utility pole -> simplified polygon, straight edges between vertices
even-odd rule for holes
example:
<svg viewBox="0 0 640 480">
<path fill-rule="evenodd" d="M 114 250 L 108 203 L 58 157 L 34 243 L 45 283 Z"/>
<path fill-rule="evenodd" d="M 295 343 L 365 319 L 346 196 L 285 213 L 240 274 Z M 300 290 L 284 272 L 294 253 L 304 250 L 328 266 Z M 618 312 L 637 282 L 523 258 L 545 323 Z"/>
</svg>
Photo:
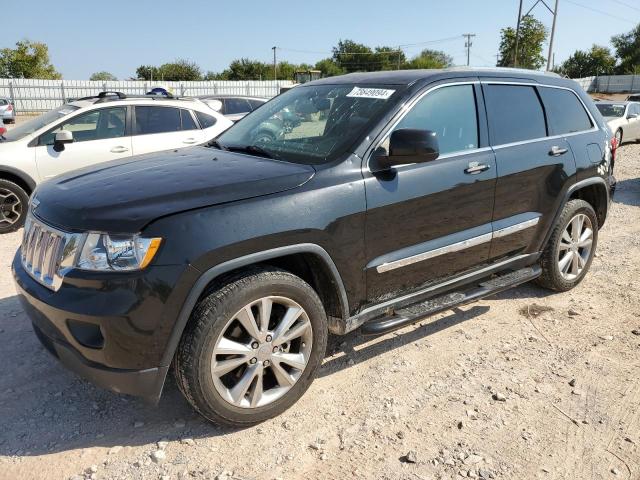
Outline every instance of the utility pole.
<svg viewBox="0 0 640 480">
<path fill-rule="evenodd" d="M 465 47 L 467 48 L 467 66 L 471 65 L 470 64 L 470 49 L 472 45 L 472 43 L 471 39 L 477 35 L 475 34 L 465 33 L 467 34 L 463 34 L 463 37 L 466 37 Z"/>
<path fill-rule="evenodd" d="M 555 7 L 553 11 L 553 19 L 552 28 L 550 36 L 548 56 L 547 63 L 547 71 L 551 70 L 552 56 L 553 48 L 553 44 L 557 17 L 559 0 L 555 0 Z"/>
<path fill-rule="evenodd" d="M 523 0 L 520 0 L 519 5 L 516 33 L 515 44 L 514 54 L 513 65 L 515 67 L 517 67 L 517 57 L 518 53 L 519 35 L 520 27 L 522 12 L 522 8 Z"/>
<path fill-rule="evenodd" d="M 277 66 L 276 51 L 277 47 L 275 46 L 272 47 L 273 53 L 273 60 L 274 76 L 274 80 L 277 80 Z"/>
</svg>

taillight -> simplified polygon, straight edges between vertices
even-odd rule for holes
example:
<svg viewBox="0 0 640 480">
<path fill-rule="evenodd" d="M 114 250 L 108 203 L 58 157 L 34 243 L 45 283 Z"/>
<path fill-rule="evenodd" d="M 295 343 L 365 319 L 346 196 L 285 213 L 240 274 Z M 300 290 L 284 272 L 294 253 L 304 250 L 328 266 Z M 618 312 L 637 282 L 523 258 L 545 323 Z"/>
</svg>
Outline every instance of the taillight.
<svg viewBox="0 0 640 480">
<path fill-rule="evenodd" d="M 7 111 L 13 111 L 13 106 L 10 104 L 9 104 L 6 110 Z"/>
<path fill-rule="evenodd" d="M 612 163 L 615 159 L 615 157 L 618 146 L 618 142 L 616 136 L 612 137 L 610 142 L 611 148 L 611 157 Z"/>
<path fill-rule="evenodd" d="M 0 127 L 0 136 L 4 135 L 7 131 L 8 130 L 4 127 Z"/>
</svg>

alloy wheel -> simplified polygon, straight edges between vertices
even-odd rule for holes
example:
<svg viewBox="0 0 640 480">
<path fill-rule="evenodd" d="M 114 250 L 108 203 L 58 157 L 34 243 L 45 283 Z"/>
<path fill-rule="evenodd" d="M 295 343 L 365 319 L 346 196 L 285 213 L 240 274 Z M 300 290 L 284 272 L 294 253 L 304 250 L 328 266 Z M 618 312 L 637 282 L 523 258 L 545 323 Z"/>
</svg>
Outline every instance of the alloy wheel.
<svg viewBox="0 0 640 480">
<path fill-rule="evenodd" d="M 18 221 L 22 213 L 22 203 L 19 197 L 15 193 L 8 189 L 0 188 L 0 224 L 7 224 L 12 225 Z"/>
<path fill-rule="evenodd" d="M 211 365 L 211 374 L 215 388 L 224 400 L 237 407 L 246 408 L 256 408 L 272 403 L 286 394 L 296 383 L 306 368 L 311 354 L 313 334 L 310 320 L 304 309 L 297 303 L 289 298 L 277 296 L 267 296 L 252 302 L 241 309 L 227 321 L 213 349 Z"/>
<path fill-rule="evenodd" d="M 590 218 L 586 215 L 581 213 L 574 216 L 568 223 L 563 232 L 558 245 L 557 258 L 559 271 L 562 277 L 566 280 L 574 280 L 580 275 L 586 266 L 591 255 L 593 240 L 593 227 Z"/>
</svg>

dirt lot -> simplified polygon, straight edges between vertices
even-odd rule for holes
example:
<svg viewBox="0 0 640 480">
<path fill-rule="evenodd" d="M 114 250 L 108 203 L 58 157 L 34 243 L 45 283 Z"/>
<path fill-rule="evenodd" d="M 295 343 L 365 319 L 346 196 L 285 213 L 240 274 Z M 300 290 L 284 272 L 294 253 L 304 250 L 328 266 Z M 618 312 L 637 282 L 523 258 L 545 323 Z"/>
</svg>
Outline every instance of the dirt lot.
<svg viewBox="0 0 640 480">
<path fill-rule="evenodd" d="M 556 294 L 528 285 L 469 306 L 441 314 L 401 331 L 371 340 L 356 333 L 332 339 L 319 377 L 301 401 L 280 417 L 243 431 L 212 427 L 191 411 L 171 380 L 158 407 L 150 407 L 134 399 L 99 390 L 61 368 L 38 343 L 16 297 L 9 266 L 20 239 L 20 232 L 0 238 L 0 353 L 4 370 L 0 378 L 0 479 L 139 479 L 213 478 L 222 479 L 455 479 L 459 477 L 509 479 L 640 479 L 640 157 L 640 145 L 623 145 L 617 163 L 618 189 L 609 219 L 601 232 L 597 255 L 585 281 L 571 293 Z"/>
</svg>

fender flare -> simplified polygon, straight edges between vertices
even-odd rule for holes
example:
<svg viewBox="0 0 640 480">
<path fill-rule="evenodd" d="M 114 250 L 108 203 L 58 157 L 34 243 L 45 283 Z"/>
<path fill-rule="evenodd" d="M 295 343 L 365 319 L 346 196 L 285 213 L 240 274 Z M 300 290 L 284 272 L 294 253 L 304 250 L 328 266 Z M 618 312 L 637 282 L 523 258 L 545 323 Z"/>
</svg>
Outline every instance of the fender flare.
<svg viewBox="0 0 640 480">
<path fill-rule="evenodd" d="M 168 366 L 172 361 L 175 352 L 194 307 L 202 294 L 211 281 L 227 272 L 243 267 L 292 254 L 301 253 L 311 253 L 317 255 L 328 267 L 338 290 L 343 318 L 348 318 L 349 309 L 346 291 L 340 275 L 336 266 L 328 252 L 317 244 L 304 243 L 280 247 L 250 254 L 221 263 L 203 272 L 191 289 L 181 309 L 171 334 L 161 361 L 161 366 Z"/>
<path fill-rule="evenodd" d="M 16 177 L 22 180 L 29 188 L 32 193 L 36 186 L 36 181 L 30 176 L 23 171 L 19 169 L 10 166 L 4 165 L 0 165 L 0 176 L 2 176 L 2 173 L 7 173 Z"/>
<path fill-rule="evenodd" d="M 556 223 L 564 207 L 567 203 L 574 192 L 588 186 L 598 184 L 604 187 L 606 194 L 605 217 L 608 215 L 609 207 L 611 200 L 610 188 L 604 178 L 600 177 L 592 177 L 577 182 L 571 185 L 566 192 L 562 203 L 555 214 L 551 226 L 545 236 L 542 249 L 544 250 L 551 236 L 553 229 L 553 227 Z"/>
</svg>

